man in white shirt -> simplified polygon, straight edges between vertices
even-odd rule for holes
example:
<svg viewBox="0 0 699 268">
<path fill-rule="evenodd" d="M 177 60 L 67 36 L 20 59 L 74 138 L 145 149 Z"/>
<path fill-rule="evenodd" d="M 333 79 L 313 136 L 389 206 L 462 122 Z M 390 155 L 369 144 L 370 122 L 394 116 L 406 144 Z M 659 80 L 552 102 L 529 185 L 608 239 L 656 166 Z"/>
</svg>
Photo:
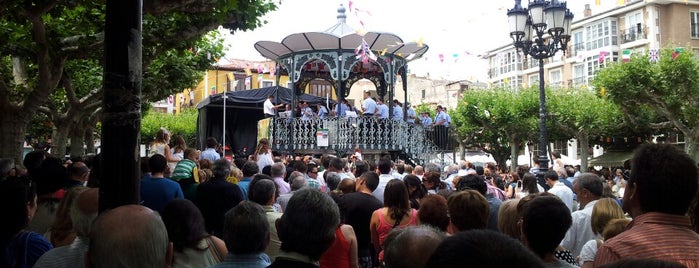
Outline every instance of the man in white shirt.
<svg viewBox="0 0 699 268">
<path fill-rule="evenodd" d="M 379 183 L 377 187 L 373 192 L 373 196 L 377 198 L 382 204 L 384 201 L 384 191 L 387 184 L 390 180 L 397 179 L 391 174 L 393 162 L 387 157 L 382 157 L 378 162 L 377 168 L 380 174 L 379 177 Z"/>
<path fill-rule="evenodd" d="M 283 106 L 285 104 L 281 103 L 275 106 L 272 102 L 274 99 L 274 95 L 269 95 L 267 99 L 264 103 L 263 106 L 263 110 L 265 118 L 274 117 L 276 109 Z"/>
<path fill-rule="evenodd" d="M 377 104 L 378 110 L 378 114 L 374 114 L 380 119 L 388 119 L 389 115 L 389 110 L 387 105 L 380 99 L 378 99 Z"/>
<path fill-rule="evenodd" d="M 415 122 L 416 116 L 416 112 L 413 108 L 409 102 L 406 102 L 407 113 L 407 117 L 406 122 L 408 122 L 410 124 L 414 124 Z"/>
<path fill-rule="evenodd" d="M 545 180 L 547 184 L 551 187 L 548 192 L 558 196 L 569 209 L 572 213 L 573 209 L 573 191 L 562 182 L 559 181 L 558 173 L 552 170 L 548 170 L 545 174 Z"/>
<path fill-rule="evenodd" d="M 602 194 L 603 188 L 603 183 L 600 177 L 592 173 L 583 173 L 575 180 L 573 188 L 578 197 L 580 209 L 572 213 L 572 224 L 561 243 L 562 246 L 570 251 L 573 257 L 579 256 L 584 245 L 587 241 L 599 238 L 599 235 L 595 235 L 591 227 L 591 216 L 594 206 Z"/>
<path fill-rule="evenodd" d="M 370 93 L 369 91 L 365 91 L 364 94 L 364 100 L 362 103 L 362 107 L 363 115 L 366 116 L 374 116 L 374 114 L 378 112 L 378 107 L 376 102 L 371 98 Z"/>
<path fill-rule="evenodd" d="M 299 102 L 301 109 L 301 120 L 306 121 L 310 121 L 314 116 L 315 115 L 312 109 L 309 107 L 307 102 L 303 101 Z"/>
<path fill-rule="evenodd" d="M 403 113 L 404 113 L 402 105 L 396 98 L 393 102 L 394 105 L 393 110 L 393 114 L 392 114 L 394 119 L 401 120 L 402 122 L 403 118 Z"/>
</svg>

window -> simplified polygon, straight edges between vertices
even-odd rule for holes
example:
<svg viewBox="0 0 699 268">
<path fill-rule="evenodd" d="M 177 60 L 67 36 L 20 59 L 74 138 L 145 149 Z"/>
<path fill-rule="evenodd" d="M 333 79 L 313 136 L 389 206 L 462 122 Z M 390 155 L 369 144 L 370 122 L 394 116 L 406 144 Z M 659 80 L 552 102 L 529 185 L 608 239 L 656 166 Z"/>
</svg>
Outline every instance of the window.
<svg viewBox="0 0 699 268">
<path fill-rule="evenodd" d="M 549 82 L 551 86 L 561 86 L 561 69 L 554 69 L 556 70 L 551 70 L 549 73 Z"/>
<path fill-rule="evenodd" d="M 496 76 L 521 69 L 521 64 L 522 60 L 520 56 L 515 49 L 507 52 L 496 55 L 494 60 L 495 66 L 498 66 L 495 71 L 495 76 Z"/>
<path fill-rule="evenodd" d="M 574 44 L 572 50 L 572 54 L 573 56 L 577 55 L 577 53 L 585 50 L 585 45 L 583 37 L 583 33 L 582 31 L 578 31 L 573 33 L 572 42 Z"/>
<path fill-rule="evenodd" d="M 699 39 L 699 11 L 690 11 L 690 32 L 691 38 Z"/>
<path fill-rule="evenodd" d="M 600 22 L 585 27 L 586 34 L 585 47 L 588 51 L 593 50 L 607 46 L 612 45 L 617 45 L 617 21 L 613 20 L 608 20 Z"/>
<path fill-rule="evenodd" d="M 583 64 L 577 64 L 573 66 L 573 85 L 577 86 L 581 85 L 586 84 L 585 77 L 585 65 Z"/>
<path fill-rule="evenodd" d="M 528 76 L 528 84 L 531 86 L 538 85 L 539 81 L 539 75 L 537 74 L 533 74 Z"/>
<path fill-rule="evenodd" d="M 310 90 L 309 94 L 320 97 L 323 97 L 332 96 L 331 92 L 332 88 L 332 87 L 329 82 L 328 82 L 324 80 L 314 80 L 310 82 Z"/>
<path fill-rule="evenodd" d="M 274 86 L 274 81 L 272 80 L 261 80 L 260 83 L 260 87 L 263 88 L 270 87 Z"/>
</svg>

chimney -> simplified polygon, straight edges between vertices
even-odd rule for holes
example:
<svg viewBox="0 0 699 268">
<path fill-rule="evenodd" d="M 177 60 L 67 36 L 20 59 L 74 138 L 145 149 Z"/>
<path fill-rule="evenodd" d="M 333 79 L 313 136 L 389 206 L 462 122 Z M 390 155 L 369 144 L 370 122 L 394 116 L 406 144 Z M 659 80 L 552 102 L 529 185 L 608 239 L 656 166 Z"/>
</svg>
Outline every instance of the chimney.
<svg viewBox="0 0 699 268">
<path fill-rule="evenodd" d="M 585 4 L 585 8 L 583 12 L 584 18 L 586 18 L 592 16 L 592 11 L 590 7 L 590 4 Z"/>
</svg>

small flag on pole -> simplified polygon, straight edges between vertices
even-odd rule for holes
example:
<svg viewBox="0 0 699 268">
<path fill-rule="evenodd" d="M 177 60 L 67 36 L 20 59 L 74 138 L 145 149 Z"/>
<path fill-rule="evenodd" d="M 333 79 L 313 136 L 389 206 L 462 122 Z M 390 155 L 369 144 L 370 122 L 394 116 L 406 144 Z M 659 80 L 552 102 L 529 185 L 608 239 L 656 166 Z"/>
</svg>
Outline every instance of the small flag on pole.
<svg viewBox="0 0 699 268">
<path fill-rule="evenodd" d="M 658 62 L 659 58 L 659 53 L 658 49 L 650 49 L 649 52 L 649 61 L 654 63 Z"/>
<path fill-rule="evenodd" d="M 626 49 L 622 51 L 622 62 L 629 62 L 631 57 L 631 50 Z"/>
</svg>

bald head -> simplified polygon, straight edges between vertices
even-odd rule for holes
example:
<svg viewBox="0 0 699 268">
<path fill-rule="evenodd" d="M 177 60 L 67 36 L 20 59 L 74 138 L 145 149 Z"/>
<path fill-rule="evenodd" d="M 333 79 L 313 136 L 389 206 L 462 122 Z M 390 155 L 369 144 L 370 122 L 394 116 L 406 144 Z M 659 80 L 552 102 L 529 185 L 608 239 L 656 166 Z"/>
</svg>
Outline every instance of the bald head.
<svg viewBox="0 0 699 268">
<path fill-rule="evenodd" d="M 423 225 L 413 226 L 400 229 L 396 229 L 390 232 L 385 242 L 385 247 L 384 258 L 387 268 L 396 267 L 406 268 L 415 267 L 424 267 L 429 258 L 441 242 L 445 237 L 444 233 L 430 226 Z"/>
<path fill-rule="evenodd" d="M 158 214 L 149 208 L 138 205 L 124 205 L 105 212 L 96 219 L 90 235 L 89 258 L 91 266 L 96 267 L 165 267 L 170 264 L 172 251 L 172 247 L 169 243 L 166 228 L 162 220 Z"/>
<path fill-rule="evenodd" d="M 99 188 L 90 188 L 79 194 L 79 195 L 73 203 L 70 215 L 73 226 L 78 236 L 83 237 L 87 237 L 90 233 L 92 223 L 97 216 L 98 210 Z"/>
</svg>

